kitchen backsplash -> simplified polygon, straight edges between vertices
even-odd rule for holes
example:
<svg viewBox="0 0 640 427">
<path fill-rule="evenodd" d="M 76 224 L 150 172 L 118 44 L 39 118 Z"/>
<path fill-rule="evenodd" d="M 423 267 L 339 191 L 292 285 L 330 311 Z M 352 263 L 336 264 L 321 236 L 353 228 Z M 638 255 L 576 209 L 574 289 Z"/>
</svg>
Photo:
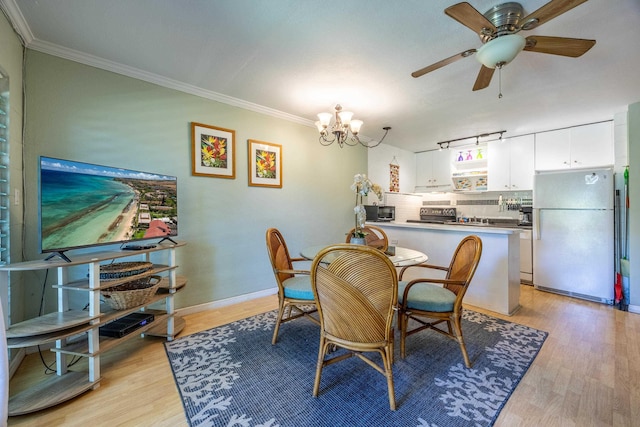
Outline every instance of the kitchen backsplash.
<svg viewBox="0 0 640 427">
<path fill-rule="evenodd" d="M 387 192 L 384 196 L 384 205 L 395 206 L 395 222 L 404 222 L 408 219 L 419 219 L 419 208 L 423 206 L 451 206 L 456 207 L 458 217 L 505 218 L 518 219 L 520 206 L 530 207 L 532 203 L 532 191 L 522 191 L 520 192 L 484 192 L 480 194 L 432 193 L 413 194 L 409 193 L 395 193 Z"/>
<path fill-rule="evenodd" d="M 423 194 L 397 193 L 386 192 L 384 195 L 384 204 L 388 206 L 395 206 L 395 222 L 406 222 L 407 219 L 415 219 L 418 214 L 419 210 L 423 203 Z"/>
</svg>

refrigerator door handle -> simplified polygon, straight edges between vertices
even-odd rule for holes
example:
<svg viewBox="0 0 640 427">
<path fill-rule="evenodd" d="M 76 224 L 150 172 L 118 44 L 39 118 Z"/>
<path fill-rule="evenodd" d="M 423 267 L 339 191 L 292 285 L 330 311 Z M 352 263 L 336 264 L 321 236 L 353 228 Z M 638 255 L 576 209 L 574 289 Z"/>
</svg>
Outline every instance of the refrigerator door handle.
<svg viewBox="0 0 640 427">
<path fill-rule="evenodd" d="M 541 231 L 540 228 L 540 209 L 536 208 L 534 208 L 533 210 L 532 208 L 533 218 L 533 225 L 532 236 L 534 240 L 540 240 Z"/>
</svg>

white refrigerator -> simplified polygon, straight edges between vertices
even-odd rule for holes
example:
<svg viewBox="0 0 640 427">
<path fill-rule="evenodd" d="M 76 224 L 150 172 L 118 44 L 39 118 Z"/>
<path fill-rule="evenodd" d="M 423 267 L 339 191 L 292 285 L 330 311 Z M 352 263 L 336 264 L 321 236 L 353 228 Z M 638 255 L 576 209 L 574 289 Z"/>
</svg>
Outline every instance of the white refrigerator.
<svg viewBox="0 0 640 427">
<path fill-rule="evenodd" d="M 534 178 L 533 205 L 533 279 L 535 288 L 609 304 L 613 304 L 614 292 L 614 178 L 612 169 L 594 169 L 536 174 Z"/>
</svg>

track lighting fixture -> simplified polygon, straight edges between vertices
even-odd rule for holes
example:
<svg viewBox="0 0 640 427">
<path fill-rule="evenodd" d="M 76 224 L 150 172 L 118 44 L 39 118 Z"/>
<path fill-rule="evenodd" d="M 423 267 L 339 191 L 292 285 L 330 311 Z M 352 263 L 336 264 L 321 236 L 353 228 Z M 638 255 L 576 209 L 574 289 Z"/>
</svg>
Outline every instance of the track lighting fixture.
<svg viewBox="0 0 640 427">
<path fill-rule="evenodd" d="M 439 150 L 441 150 L 444 148 L 448 149 L 451 147 L 451 143 L 467 140 L 474 138 L 476 139 L 476 145 L 479 145 L 479 138 L 485 138 L 490 136 L 499 134 L 500 141 L 503 141 L 503 134 L 506 133 L 506 130 L 497 131 L 493 132 L 480 134 L 471 136 L 444 141 L 438 142 Z"/>
</svg>

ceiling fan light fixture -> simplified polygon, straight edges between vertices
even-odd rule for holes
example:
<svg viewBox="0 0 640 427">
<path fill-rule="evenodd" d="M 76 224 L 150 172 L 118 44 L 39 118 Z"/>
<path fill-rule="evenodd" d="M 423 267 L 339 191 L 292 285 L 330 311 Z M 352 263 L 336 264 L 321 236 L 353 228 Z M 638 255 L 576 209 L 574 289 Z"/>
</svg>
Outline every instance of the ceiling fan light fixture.
<svg viewBox="0 0 640 427">
<path fill-rule="evenodd" d="M 512 61 L 525 46 L 526 40 L 524 37 L 518 34 L 509 34 L 492 39 L 483 45 L 477 52 L 476 57 L 481 64 L 488 68 L 500 67 L 507 64 Z"/>
</svg>

